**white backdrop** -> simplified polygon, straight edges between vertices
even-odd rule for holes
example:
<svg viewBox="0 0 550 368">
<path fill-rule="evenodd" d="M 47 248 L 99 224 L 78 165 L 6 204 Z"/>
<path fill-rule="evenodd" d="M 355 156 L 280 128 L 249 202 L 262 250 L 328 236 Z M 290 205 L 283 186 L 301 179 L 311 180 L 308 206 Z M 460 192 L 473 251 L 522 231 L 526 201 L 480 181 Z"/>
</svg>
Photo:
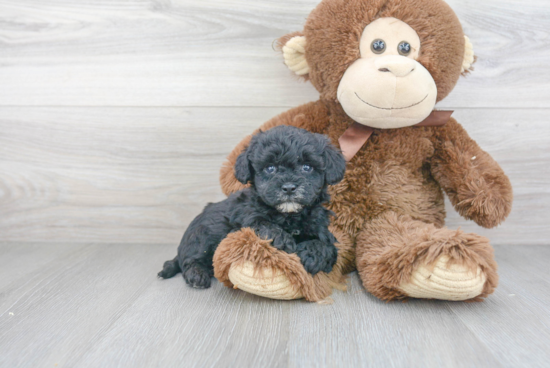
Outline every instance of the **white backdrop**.
<svg viewBox="0 0 550 368">
<path fill-rule="evenodd" d="M 80 0 L 0 0 L 0 241 L 176 243 L 190 220 L 210 201 L 223 199 L 218 182 L 218 170 L 225 156 L 243 136 L 277 113 L 319 97 L 311 85 L 297 81 L 283 65 L 281 56 L 271 48 L 274 40 L 286 33 L 300 29 L 317 0 Z M 448 206 L 448 225 L 487 235 L 497 244 L 548 244 L 550 237 L 550 40 L 550 5 L 547 0 L 487 0 L 483 1 L 453 0 L 448 2 L 458 14 L 479 58 L 474 71 L 437 107 L 455 109 L 455 118 L 466 127 L 472 137 L 500 163 L 513 182 L 516 200 L 510 218 L 497 229 L 485 230 L 461 218 Z"/>
</svg>

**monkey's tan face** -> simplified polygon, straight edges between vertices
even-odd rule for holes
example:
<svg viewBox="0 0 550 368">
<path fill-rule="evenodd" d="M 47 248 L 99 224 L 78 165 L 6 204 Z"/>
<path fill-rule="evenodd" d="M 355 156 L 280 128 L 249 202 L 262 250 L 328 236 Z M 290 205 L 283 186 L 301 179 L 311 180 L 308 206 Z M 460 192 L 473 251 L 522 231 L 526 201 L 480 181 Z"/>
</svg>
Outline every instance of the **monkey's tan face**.
<svg viewBox="0 0 550 368">
<path fill-rule="evenodd" d="M 337 94 L 338 100 L 346 113 L 357 122 L 375 128 L 387 129 L 404 127 L 416 124 L 424 120 L 432 111 L 435 105 L 437 96 L 437 86 L 430 73 L 417 60 L 420 50 L 420 40 L 416 32 L 405 23 L 395 18 L 380 18 L 366 26 L 360 39 L 360 51 L 361 57 L 352 64 L 345 72 L 339 84 Z"/>
</svg>

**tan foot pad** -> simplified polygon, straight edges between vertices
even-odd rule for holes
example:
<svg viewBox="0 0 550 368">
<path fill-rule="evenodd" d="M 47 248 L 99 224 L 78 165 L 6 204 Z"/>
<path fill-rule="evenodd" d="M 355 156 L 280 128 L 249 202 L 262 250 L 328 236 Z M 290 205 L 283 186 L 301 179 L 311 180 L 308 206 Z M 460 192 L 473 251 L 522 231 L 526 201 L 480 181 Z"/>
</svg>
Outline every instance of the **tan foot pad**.
<svg viewBox="0 0 550 368">
<path fill-rule="evenodd" d="M 451 265 L 447 265 L 448 256 L 441 256 L 437 260 L 433 269 L 424 265 L 417 268 L 413 273 L 410 282 L 400 286 L 401 290 L 409 297 L 458 301 L 471 299 L 481 294 L 486 280 L 485 274 L 478 268 L 475 274 L 464 266 L 456 264 Z"/>
<path fill-rule="evenodd" d="M 234 287 L 240 289 L 249 293 L 273 299 L 277 299 L 290 300 L 303 298 L 302 293 L 293 286 L 285 274 L 279 270 L 264 269 L 262 274 L 255 274 L 254 267 L 252 262 L 247 261 L 239 265 L 231 265 L 228 275 L 228 277 Z"/>
</svg>

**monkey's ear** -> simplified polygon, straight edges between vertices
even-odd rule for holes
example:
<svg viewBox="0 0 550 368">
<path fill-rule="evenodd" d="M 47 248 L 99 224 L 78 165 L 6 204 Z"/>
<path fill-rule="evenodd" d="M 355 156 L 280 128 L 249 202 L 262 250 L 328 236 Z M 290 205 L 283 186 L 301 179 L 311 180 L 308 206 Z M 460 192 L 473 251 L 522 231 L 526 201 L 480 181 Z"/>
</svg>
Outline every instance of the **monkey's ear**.
<svg viewBox="0 0 550 368">
<path fill-rule="evenodd" d="M 307 79 L 307 76 L 309 72 L 309 67 L 305 55 L 306 39 L 301 32 L 295 32 L 281 37 L 278 41 L 278 47 L 282 50 L 285 63 L 289 69 L 299 76 Z"/>
<path fill-rule="evenodd" d="M 325 179 L 327 184 L 332 185 L 336 184 L 342 180 L 344 176 L 346 168 L 346 162 L 344 157 L 341 152 L 336 149 L 329 141 L 323 152 L 325 164 Z"/>
<path fill-rule="evenodd" d="M 237 180 L 243 184 L 247 184 L 252 178 L 252 174 L 253 170 L 251 166 L 250 162 L 248 158 L 248 149 L 247 149 L 239 155 L 237 159 L 234 167 L 235 177 Z"/>
<path fill-rule="evenodd" d="M 462 66 L 461 73 L 467 73 L 473 70 L 472 66 L 476 59 L 474 53 L 473 46 L 471 42 L 467 36 L 464 36 L 465 40 L 465 47 Z"/>
</svg>

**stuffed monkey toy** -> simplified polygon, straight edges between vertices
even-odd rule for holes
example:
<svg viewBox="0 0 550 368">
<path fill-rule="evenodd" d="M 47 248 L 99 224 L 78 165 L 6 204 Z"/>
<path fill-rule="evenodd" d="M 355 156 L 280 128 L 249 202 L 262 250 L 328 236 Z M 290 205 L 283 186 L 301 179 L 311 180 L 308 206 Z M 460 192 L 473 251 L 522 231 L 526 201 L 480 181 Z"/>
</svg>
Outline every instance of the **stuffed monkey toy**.
<svg viewBox="0 0 550 368">
<path fill-rule="evenodd" d="M 464 128 L 445 111 L 434 111 L 435 104 L 443 99 L 452 91 L 460 76 L 470 72 L 474 57 L 472 46 L 452 9 L 443 0 L 324 0 L 309 14 L 303 31 L 283 36 L 279 41 L 286 65 L 297 75 L 313 84 L 320 94 L 320 99 L 284 112 L 258 128 L 264 130 L 280 125 L 290 125 L 327 135 L 342 151 L 348 162 L 344 180 L 330 188 L 331 202 L 329 207 L 335 214 L 330 228 L 338 240 L 338 261 L 330 274 L 319 273 L 313 277 L 304 270 L 297 256 L 272 248 L 270 239 L 260 239 L 250 228 L 231 234 L 219 245 L 214 258 L 215 276 L 226 285 L 271 298 L 319 301 L 331 294 L 333 288 L 342 286 L 343 276 L 356 268 L 366 290 L 382 300 L 392 300 L 410 297 L 449 300 L 480 300 L 493 292 L 498 282 L 497 267 L 489 240 L 479 235 L 445 227 L 444 192 L 461 216 L 487 228 L 498 226 L 511 211 L 512 189 L 509 180 L 497 163 L 470 138 Z M 236 159 L 251 139 L 248 135 L 233 149 L 221 171 L 221 186 L 226 195 L 245 186 L 235 179 L 233 168 Z"/>
</svg>

